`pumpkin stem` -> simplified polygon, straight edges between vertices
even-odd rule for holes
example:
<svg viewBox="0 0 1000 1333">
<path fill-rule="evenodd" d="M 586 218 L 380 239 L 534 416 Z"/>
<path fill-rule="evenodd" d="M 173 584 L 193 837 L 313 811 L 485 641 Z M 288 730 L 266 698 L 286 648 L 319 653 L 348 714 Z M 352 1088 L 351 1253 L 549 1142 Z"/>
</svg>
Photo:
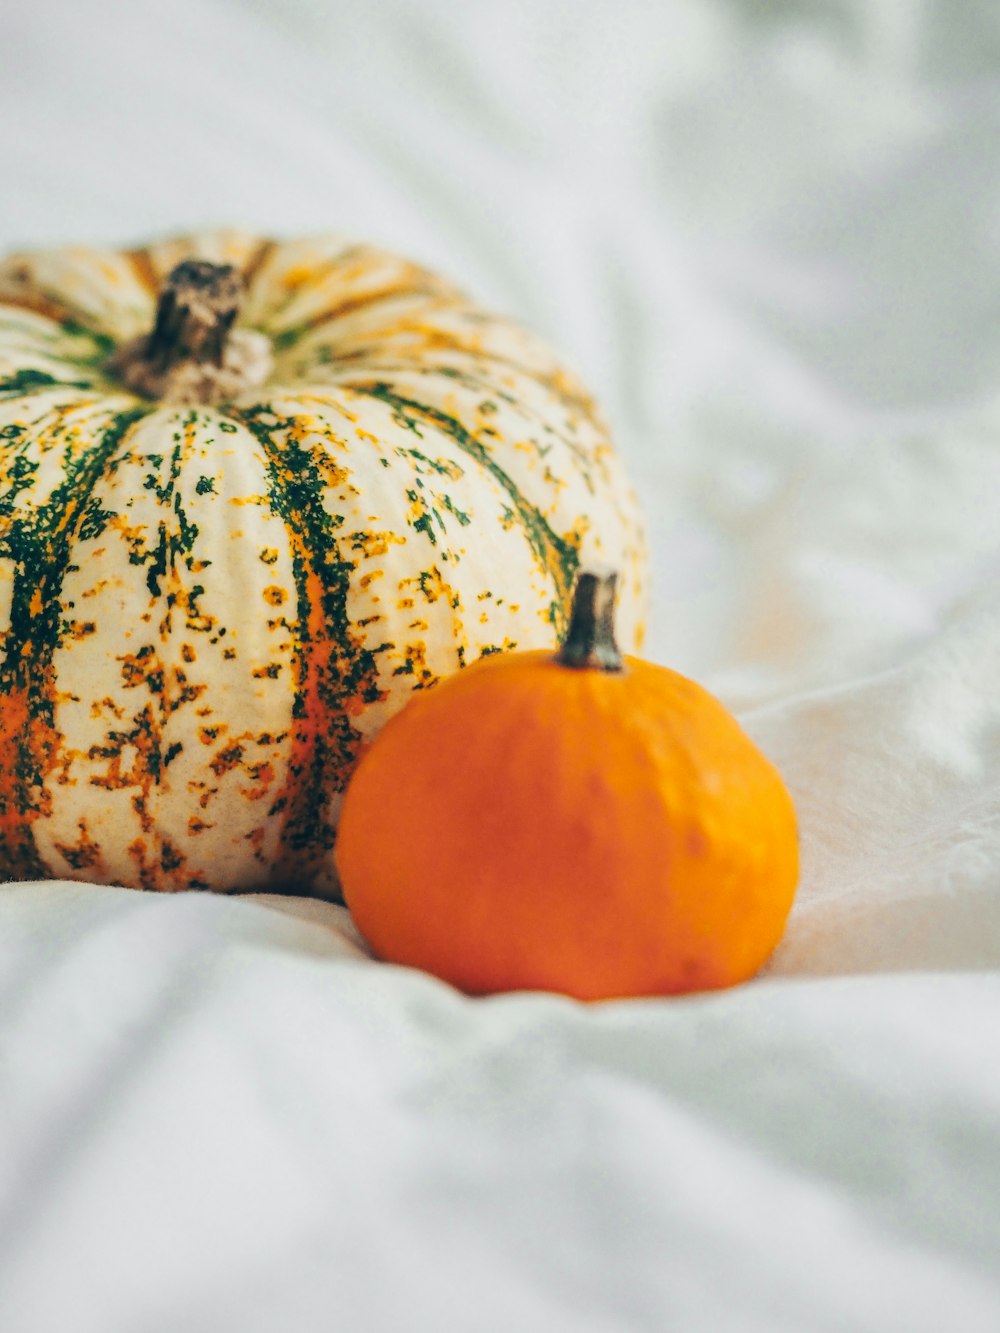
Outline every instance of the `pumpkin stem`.
<svg viewBox="0 0 1000 1333">
<path fill-rule="evenodd" d="M 190 360 L 221 366 L 226 342 L 240 306 L 243 294 L 242 279 L 234 266 L 187 259 L 179 264 L 169 273 L 159 298 L 155 324 L 147 344 L 147 355 L 150 362 L 164 371 L 181 361 Z"/>
<path fill-rule="evenodd" d="M 624 661 L 617 644 L 614 631 L 614 614 L 618 577 L 617 571 L 596 572 L 583 570 L 579 575 L 574 589 L 569 628 L 556 660 L 566 667 L 598 669 L 611 672 L 624 670 Z"/>
<path fill-rule="evenodd" d="M 244 294 L 243 276 L 231 265 L 192 259 L 177 264 L 167 277 L 159 298 L 153 331 L 121 347 L 109 364 L 129 388 L 143 396 L 177 404 L 218 402 L 264 381 L 272 365 L 268 340 L 258 333 L 233 329 Z"/>
</svg>

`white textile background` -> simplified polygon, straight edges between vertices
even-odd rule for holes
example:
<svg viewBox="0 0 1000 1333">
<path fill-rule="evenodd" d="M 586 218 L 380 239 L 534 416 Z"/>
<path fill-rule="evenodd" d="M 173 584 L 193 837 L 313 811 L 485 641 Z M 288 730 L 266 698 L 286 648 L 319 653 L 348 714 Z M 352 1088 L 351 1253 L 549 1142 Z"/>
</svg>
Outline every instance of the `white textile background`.
<svg viewBox="0 0 1000 1333">
<path fill-rule="evenodd" d="M 519 0 L 382 0 L 369 6 L 314 0 L 36 0 L 4 15 L 0 56 L 0 247 L 131 239 L 230 221 L 284 233 L 336 229 L 370 237 L 444 269 L 486 300 L 540 327 L 599 391 L 644 500 L 652 535 L 654 595 L 649 654 L 699 678 L 730 704 L 786 775 L 801 814 L 804 880 L 785 940 L 765 977 L 726 995 L 586 1008 L 544 995 L 471 1002 L 427 978 L 366 960 L 343 910 L 301 900 L 164 898 L 70 885 L 0 887 L 0 1333 L 249 1333 L 272 1329 L 613 1331 L 998 1330 L 1000 1316 L 1000 12 L 991 0 Z"/>
</svg>

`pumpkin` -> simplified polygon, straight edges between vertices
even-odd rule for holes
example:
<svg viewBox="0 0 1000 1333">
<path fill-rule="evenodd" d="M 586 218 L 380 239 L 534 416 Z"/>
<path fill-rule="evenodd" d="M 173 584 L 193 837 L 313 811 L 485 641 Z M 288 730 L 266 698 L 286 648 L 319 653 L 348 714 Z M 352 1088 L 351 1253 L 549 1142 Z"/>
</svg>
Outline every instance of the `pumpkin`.
<svg viewBox="0 0 1000 1333">
<path fill-rule="evenodd" d="M 278 242 L 225 230 L 129 250 L 66 249 L 9 256 L 0 271 L 0 877 L 66 877 L 158 889 L 281 889 L 337 896 L 333 848 L 342 793 L 361 746 L 410 698 L 482 656 L 558 642 L 579 562 L 602 556 L 629 570 L 624 635 L 639 642 L 643 596 L 643 542 L 635 501 L 592 398 L 534 334 L 473 304 L 447 280 L 390 253 L 335 237 Z"/>
<path fill-rule="evenodd" d="M 720 703 L 696 683 L 662 666 L 619 653 L 613 625 L 615 573 L 580 575 L 569 633 L 561 651 L 522 651 L 478 663 L 412 703 L 388 723 L 363 756 L 346 791 L 336 855 L 345 896 L 359 929 L 380 959 L 426 970 L 472 994 L 515 989 L 549 989 L 582 999 L 669 994 L 734 985 L 756 974 L 780 940 L 799 877 L 794 804 L 778 772 Z M 392 837 L 377 836 L 385 810 L 392 811 Z"/>
</svg>

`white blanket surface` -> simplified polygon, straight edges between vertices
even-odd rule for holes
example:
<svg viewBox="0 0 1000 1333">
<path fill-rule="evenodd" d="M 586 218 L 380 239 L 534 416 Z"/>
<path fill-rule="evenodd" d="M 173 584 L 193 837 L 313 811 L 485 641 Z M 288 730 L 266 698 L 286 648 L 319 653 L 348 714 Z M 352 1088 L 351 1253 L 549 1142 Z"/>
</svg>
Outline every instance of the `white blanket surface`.
<svg viewBox="0 0 1000 1333">
<path fill-rule="evenodd" d="M 0 94 L 0 247 L 134 239 L 228 221 L 286 234 L 334 229 L 372 238 L 445 270 L 487 301 L 539 327 L 597 389 L 645 502 L 654 560 L 650 655 L 696 677 L 725 700 L 784 773 L 800 811 L 804 876 L 786 936 L 767 972 L 747 986 L 716 995 L 591 1006 L 540 994 L 471 1001 L 426 976 L 369 960 L 343 909 L 294 897 L 163 897 L 69 884 L 0 887 L 0 1333 L 243 1333 L 332 1331 L 830 1333 L 997 1333 L 1000 1323 L 1000 14 L 989 0 L 790 0 L 382 1 L 368 6 L 318 0 L 35 0 L 4 16 Z"/>
</svg>

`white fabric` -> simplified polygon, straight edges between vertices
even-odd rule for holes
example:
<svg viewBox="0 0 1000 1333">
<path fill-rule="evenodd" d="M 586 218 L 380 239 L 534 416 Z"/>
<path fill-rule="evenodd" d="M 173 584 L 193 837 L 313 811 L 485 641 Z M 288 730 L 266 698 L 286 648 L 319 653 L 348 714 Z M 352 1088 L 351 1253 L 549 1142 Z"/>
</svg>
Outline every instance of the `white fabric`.
<svg viewBox="0 0 1000 1333">
<path fill-rule="evenodd" d="M 487 300 L 535 324 L 577 364 L 605 400 L 653 529 L 654 599 L 649 652 L 715 688 L 784 771 L 800 809 L 804 879 L 786 936 L 766 976 L 727 994 L 588 1007 L 544 995 L 471 1002 L 431 979 L 367 960 L 342 909 L 295 899 L 166 898 L 66 884 L 0 888 L 0 1327 L 7 1333 L 317 1329 L 789 1331 L 1000 1329 L 1000 273 L 1000 16 L 990 0 L 789 0 L 779 5 L 721 0 L 323 3 L 319 0 L 34 1 L 4 16 L 0 117 L 0 245 L 129 240 L 202 223 L 237 222 L 288 233 L 335 228 L 369 236 L 445 269 Z"/>
</svg>

